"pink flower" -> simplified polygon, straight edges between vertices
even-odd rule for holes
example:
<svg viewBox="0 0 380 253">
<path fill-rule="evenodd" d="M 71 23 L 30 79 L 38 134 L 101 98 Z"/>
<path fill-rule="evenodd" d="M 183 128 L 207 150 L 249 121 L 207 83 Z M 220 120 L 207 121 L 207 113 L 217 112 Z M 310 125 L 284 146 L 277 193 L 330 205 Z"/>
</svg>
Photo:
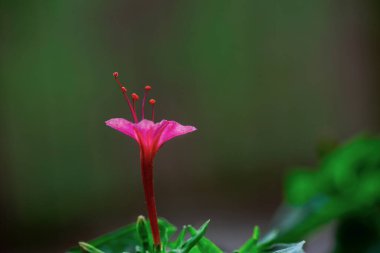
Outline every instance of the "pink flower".
<svg viewBox="0 0 380 253">
<path fill-rule="evenodd" d="M 163 120 L 157 123 L 150 120 L 144 119 L 137 123 L 133 123 L 125 119 L 121 118 L 114 118 L 106 121 L 106 125 L 107 125 L 132 138 L 138 142 L 140 148 L 143 152 L 148 153 L 155 155 L 161 146 L 167 141 L 175 137 L 186 134 L 192 132 L 196 130 L 196 128 L 192 126 L 184 126 L 174 121 Z"/>
<path fill-rule="evenodd" d="M 116 71 L 113 75 L 121 90 L 132 114 L 134 121 L 134 123 L 122 118 L 114 118 L 106 121 L 106 125 L 111 127 L 120 132 L 136 140 L 139 145 L 140 149 L 141 170 L 145 196 L 151 228 L 155 245 L 160 246 L 160 239 L 154 193 L 153 182 L 153 160 L 160 147 L 167 141 L 175 137 L 180 136 L 194 131 L 197 129 L 192 126 L 184 126 L 174 121 L 163 120 L 157 123 L 154 123 L 154 106 L 156 102 L 153 98 L 148 101 L 152 106 L 152 120 L 144 119 L 145 104 L 148 91 L 152 90 L 150 86 L 146 86 L 144 96 L 142 103 L 142 117 L 141 121 L 138 121 L 135 108 L 135 104 L 139 97 L 136 93 L 131 93 L 132 104 L 127 94 L 127 90 L 118 79 L 118 74 Z"/>
</svg>

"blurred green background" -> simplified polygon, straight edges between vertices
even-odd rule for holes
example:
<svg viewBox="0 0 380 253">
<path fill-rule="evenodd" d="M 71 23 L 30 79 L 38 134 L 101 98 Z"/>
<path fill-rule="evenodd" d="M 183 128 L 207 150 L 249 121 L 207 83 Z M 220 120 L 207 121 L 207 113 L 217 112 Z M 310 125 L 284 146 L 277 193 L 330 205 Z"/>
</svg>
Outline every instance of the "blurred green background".
<svg viewBox="0 0 380 253">
<path fill-rule="evenodd" d="M 137 145 L 131 140 L 104 125 L 104 121 L 113 117 L 131 117 L 112 77 L 112 71 L 118 71 L 122 80 L 128 81 L 128 89 L 141 93 L 144 84 L 153 85 L 152 96 L 157 99 L 156 119 L 171 119 L 198 127 L 199 131 L 168 143 L 158 154 L 155 173 L 159 214 L 179 226 L 190 223 L 198 225 L 210 217 L 212 221 L 208 236 L 227 250 L 235 248 L 247 238 L 253 225 L 258 224 L 266 228 L 282 197 L 283 175 L 291 165 L 312 164 L 316 161 L 315 144 L 327 139 L 343 140 L 361 131 L 376 131 L 380 129 L 380 67 L 380 8 L 377 0 L 254 1 L 250 0 L 134 1 L 67 0 L 63 1 L 2 1 L 0 5 L 0 84 L 0 178 L 1 252 L 62 252 L 80 240 L 85 240 L 130 222 L 145 210 L 139 170 Z M 323 235 L 318 239 L 328 245 L 328 236 Z"/>
</svg>

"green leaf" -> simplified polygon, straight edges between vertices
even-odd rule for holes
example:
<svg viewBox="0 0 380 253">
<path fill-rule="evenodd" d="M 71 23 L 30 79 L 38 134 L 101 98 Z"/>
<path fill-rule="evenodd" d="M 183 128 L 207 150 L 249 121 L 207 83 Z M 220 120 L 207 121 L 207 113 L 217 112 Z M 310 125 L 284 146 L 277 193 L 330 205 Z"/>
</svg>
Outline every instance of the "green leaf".
<svg viewBox="0 0 380 253">
<path fill-rule="evenodd" d="M 183 226 L 183 227 L 177 238 L 174 242 L 170 243 L 169 242 L 169 246 L 173 249 L 181 248 L 179 247 L 183 244 L 187 230 L 187 226 Z"/>
<path fill-rule="evenodd" d="M 108 233 L 89 242 L 92 246 L 93 245 L 106 253 L 117 253 L 125 251 L 130 252 L 135 252 L 135 246 L 140 244 L 140 239 L 137 233 L 135 224 L 132 224 L 121 228 L 113 232 Z M 68 253 L 80 253 L 83 251 L 78 247 L 69 250 Z"/>
<path fill-rule="evenodd" d="M 223 251 L 217 246 L 215 244 L 205 237 L 202 237 L 199 241 L 197 245 L 189 252 L 192 253 L 198 253 L 196 252 L 205 253 L 223 253 Z M 188 226 L 188 229 L 190 233 L 192 236 L 196 236 L 197 232 L 192 226 Z"/>
<path fill-rule="evenodd" d="M 180 249 L 181 251 L 181 253 L 188 253 L 202 238 L 205 234 L 210 220 L 208 220 L 199 228 L 193 236 L 182 245 Z"/>
<path fill-rule="evenodd" d="M 113 232 L 108 233 L 97 238 L 89 241 L 89 244 L 106 253 L 136 252 L 136 247 L 142 247 L 142 242 L 139 234 L 136 227 L 136 223 L 132 223 Z M 169 237 L 176 231 L 175 227 L 164 219 L 159 219 L 159 223 L 160 231 L 165 237 Z M 82 253 L 81 247 L 75 247 L 66 252 L 68 253 Z M 148 232 L 149 241 L 153 245 L 150 229 L 148 229 L 149 233 Z M 148 221 L 146 227 L 149 223 Z"/>
<path fill-rule="evenodd" d="M 162 218 L 161 217 L 158 221 L 160 231 L 161 241 L 164 247 L 169 243 L 169 240 L 174 234 L 177 230 L 177 228 L 171 224 L 166 220 Z"/>
<path fill-rule="evenodd" d="M 303 246 L 305 242 L 306 241 L 302 241 L 302 242 L 290 244 L 277 244 L 269 247 L 262 251 L 260 252 L 271 253 L 305 253 L 303 249 Z"/>
<path fill-rule="evenodd" d="M 87 243 L 83 242 L 79 242 L 79 246 L 84 250 L 89 253 L 104 253 L 104 252 Z"/>
<path fill-rule="evenodd" d="M 260 231 L 258 226 L 255 226 L 252 235 L 252 237 L 238 250 L 238 252 L 243 253 L 255 253 L 259 252 L 258 242 L 260 234 Z"/>
<path fill-rule="evenodd" d="M 339 220 L 349 216 L 357 215 L 365 211 L 375 211 L 379 216 L 380 213 L 376 206 L 380 201 L 380 138 L 376 137 L 360 136 L 331 151 L 323 157 L 317 170 L 312 171 L 308 170 L 303 171 L 299 170 L 292 172 L 287 179 L 285 186 L 286 198 L 289 204 L 282 211 L 279 216 L 281 221 L 278 223 L 279 233 L 275 240 L 277 242 L 284 242 L 297 241 L 302 239 L 309 233 L 315 230 L 321 226 L 335 220 Z"/>
<path fill-rule="evenodd" d="M 146 251 L 153 252 L 153 249 L 152 244 L 150 241 L 148 229 L 148 225 L 146 221 L 144 216 L 139 216 L 137 220 L 136 227 L 139 237 L 141 241 L 142 251 L 143 252 L 145 253 Z"/>
<path fill-rule="evenodd" d="M 286 244 L 275 244 L 271 243 L 276 237 L 278 231 L 274 231 L 270 233 L 265 237 L 259 241 L 260 232 L 258 226 L 255 226 L 252 236 L 240 249 L 234 252 L 243 253 L 304 253 L 302 247 L 305 242 L 303 241 L 298 243 Z"/>
</svg>

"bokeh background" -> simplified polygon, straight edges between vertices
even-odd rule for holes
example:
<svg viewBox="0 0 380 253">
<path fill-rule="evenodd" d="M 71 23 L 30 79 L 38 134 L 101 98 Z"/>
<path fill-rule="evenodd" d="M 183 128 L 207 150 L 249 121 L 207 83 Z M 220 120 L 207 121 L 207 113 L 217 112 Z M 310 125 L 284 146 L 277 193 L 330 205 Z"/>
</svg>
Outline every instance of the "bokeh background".
<svg viewBox="0 0 380 253">
<path fill-rule="evenodd" d="M 155 116 L 197 126 L 198 132 L 168 142 L 159 153 L 156 161 L 155 178 L 159 215 L 165 217 L 178 226 L 191 223 L 197 226 L 210 217 L 212 222 L 207 235 L 227 251 L 236 248 L 250 236 L 253 225 L 258 224 L 266 231 L 277 208 L 282 202 L 283 178 L 290 167 L 297 165 L 313 165 L 316 161 L 315 145 L 326 139 L 344 140 L 352 135 L 365 131 L 375 132 L 380 129 L 380 46 L 380 6 L 377 0 L 254 1 L 250 0 L 134 1 L 123 0 L 111 1 L 91 0 L 39 1 L 1 0 L 0 5 L 1 28 L 0 33 L 0 178 L 1 252 L 62 252 L 80 240 L 86 240 L 134 221 L 138 214 L 146 214 L 139 171 L 138 148 L 132 140 L 105 126 L 104 121 L 113 117 L 131 117 L 112 76 L 112 71 L 118 71 L 130 90 L 141 93 L 145 84 L 153 85 L 152 96 L 158 100 Z M 326 252 L 331 240 L 328 228 L 308 241 L 310 252 Z"/>
</svg>

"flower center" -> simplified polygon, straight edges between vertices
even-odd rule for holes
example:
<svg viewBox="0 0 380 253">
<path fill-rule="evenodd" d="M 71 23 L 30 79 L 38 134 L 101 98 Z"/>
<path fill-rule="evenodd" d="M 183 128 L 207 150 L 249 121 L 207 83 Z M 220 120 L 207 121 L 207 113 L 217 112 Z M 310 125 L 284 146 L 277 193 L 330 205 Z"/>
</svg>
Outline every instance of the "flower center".
<svg viewBox="0 0 380 253">
<path fill-rule="evenodd" d="M 113 75 L 116 81 L 120 88 L 124 98 L 127 102 L 132 115 L 133 119 L 136 123 L 138 123 L 138 119 L 136 111 L 136 101 L 139 100 L 139 96 L 135 93 L 131 93 L 132 103 L 127 93 L 127 89 L 119 79 L 119 73 L 114 71 Z M 142 101 L 141 114 L 141 119 L 142 121 L 145 117 L 145 105 L 148 93 L 152 88 L 150 87 L 152 86 L 147 85 L 144 89 L 144 96 Z M 154 106 L 157 100 L 151 99 L 150 98 L 149 103 L 152 107 L 152 121 L 154 121 Z"/>
</svg>

